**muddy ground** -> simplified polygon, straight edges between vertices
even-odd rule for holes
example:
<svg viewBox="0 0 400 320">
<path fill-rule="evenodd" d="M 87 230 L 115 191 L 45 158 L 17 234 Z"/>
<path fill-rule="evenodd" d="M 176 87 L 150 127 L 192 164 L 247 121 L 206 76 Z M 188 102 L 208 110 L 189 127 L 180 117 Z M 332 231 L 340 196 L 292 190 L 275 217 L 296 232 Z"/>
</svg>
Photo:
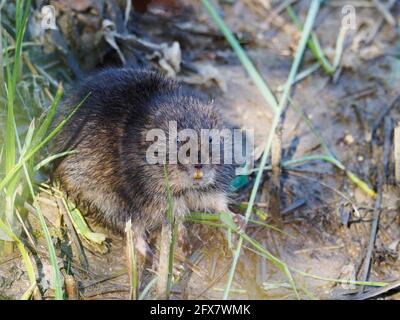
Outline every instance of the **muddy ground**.
<svg viewBox="0 0 400 320">
<path fill-rule="evenodd" d="M 399 27 L 391 25 L 370 1 L 328 1 L 319 11 L 314 29 L 325 53 L 332 60 L 341 20 L 341 9 L 344 4 L 352 4 L 356 8 L 357 29 L 348 34 L 339 71 L 331 78 L 320 68 L 296 84 L 292 99 L 311 120 L 337 158 L 376 191 L 379 184 L 379 171 L 383 163 L 381 203 L 375 211 L 375 201 L 352 183 L 345 174 L 328 163 L 314 162 L 282 170 L 280 200 L 283 213 L 279 222 L 268 217 L 266 222 L 281 229 L 285 234 L 260 226 L 250 224 L 245 232 L 290 266 L 316 276 L 334 279 L 361 279 L 374 215 L 380 211 L 379 227 L 371 261 L 370 281 L 394 282 L 400 279 L 399 243 L 400 239 L 399 190 L 395 183 L 391 132 L 400 120 L 400 103 L 393 103 L 400 93 Z M 213 99 L 226 119 L 237 127 L 255 129 L 255 147 L 262 149 L 269 131 L 272 114 L 267 104 L 200 3 L 196 1 L 165 1 L 155 1 L 146 8 L 138 7 L 131 15 L 126 28 L 110 16 L 110 9 L 100 9 L 102 2 L 87 1 L 69 1 L 76 6 L 57 7 L 61 15 L 57 18 L 63 43 L 71 49 L 67 54 L 60 55 L 54 40 L 57 35 L 46 34 L 43 40 L 48 57 L 59 56 L 57 64 L 48 71 L 58 80 L 68 81 L 101 67 L 121 64 L 122 55 L 126 65 L 134 66 L 140 64 L 166 72 Z M 270 87 L 277 93 L 286 80 L 300 34 L 285 11 L 278 11 L 283 1 L 221 1 L 218 5 L 225 19 Z M 66 274 L 71 274 L 81 299 L 125 299 L 130 297 L 126 271 L 124 240 L 108 233 L 107 254 L 82 242 L 88 262 L 88 270 L 77 257 L 76 250 L 72 248 L 68 228 L 60 220 L 56 200 L 41 193 L 43 208 L 49 221 L 62 233 L 58 241 L 58 252 Z M 173 286 L 171 299 L 217 299 L 222 297 L 232 259 L 221 231 L 212 227 L 187 224 L 191 251 L 176 255 L 176 272 L 182 279 Z M 239 261 L 230 298 L 235 299 L 295 299 L 294 292 L 288 285 L 286 276 L 279 269 L 244 246 Z M 282 159 L 287 160 L 321 152 L 321 146 L 298 113 L 289 107 L 283 117 L 282 140 Z M 293 272 L 302 299 L 351 299 L 359 287 L 320 280 Z M 29 286 L 19 255 L 0 259 L 0 295 L 6 298 L 18 298 Z M 104 39 L 112 34 L 105 32 L 101 41 L 93 40 L 97 24 L 104 24 L 104 16 L 113 22 L 117 33 L 137 36 L 134 41 L 116 37 L 120 54 Z M 268 211 L 270 173 L 266 172 L 264 185 L 257 198 L 257 208 Z M 47 288 L 45 245 L 38 241 L 38 269 L 42 277 L 43 287 Z M 234 205 L 248 200 L 250 185 L 235 192 L 232 209 L 238 211 Z M 303 22 L 310 1 L 294 1 L 294 7 Z M 155 269 L 148 265 L 148 270 L 143 273 L 141 291 L 154 276 Z M 307 49 L 300 71 L 308 69 L 316 61 Z M 171 57 L 157 47 L 139 43 L 137 39 L 170 48 Z M 398 24 L 400 8 L 397 2 L 389 12 Z M 400 299 L 395 290 L 378 296 L 390 299 Z M 178 42 L 181 54 L 180 68 L 176 68 L 177 51 L 173 41 Z M 91 224 L 94 229 L 107 233 L 98 226 Z M 52 297 L 51 289 L 42 296 Z M 154 297 L 151 289 L 146 298 Z"/>
</svg>

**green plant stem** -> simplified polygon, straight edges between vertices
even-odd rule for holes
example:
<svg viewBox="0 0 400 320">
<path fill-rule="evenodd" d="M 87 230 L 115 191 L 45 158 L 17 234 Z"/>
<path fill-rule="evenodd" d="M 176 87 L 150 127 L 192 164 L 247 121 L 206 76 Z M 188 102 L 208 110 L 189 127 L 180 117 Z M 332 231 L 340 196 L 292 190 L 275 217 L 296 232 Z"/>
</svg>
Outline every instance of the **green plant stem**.
<svg viewBox="0 0 400 320">
<path fill-rule="evenodd" d="M 240 235 L 240 239 L 243 239 L 251 244 L 259 250 L 261 255 L 265 258 L 271 261 L 276 265 L 285 273 L 292 288 L 297 298 L 299 299 L 299 297 L 297 289 L 293 278 L 291 274 L 289 269 L 285 263 L 273 255 L 263 248 L 261 244 L 247 235 L 243 233 L 241 234 Z"/>
<path fill-rule="evenodd" d="M 144 300 L 146 297 L 151 288 L 157 283 L 157 277 L 154 277 L 147 285 L 139 295 L 138 300 Z"/>
<path fill-rule="evenodd" d="M 61 278 L 61 274 L 57 262 L 57 258 L 51 236 L 44 217 L 41 211 L 40 205 L 37 202 L 33 186 L 29 172 L 25 162 L 23 164 L 23 168 L 31 196 L 33 200 L 33 204 L 36 210 L 42 230 L 44 234 L 46 242 L 49 255 L 50 261 L 53 271 L 53 278 L 54 282 L 55 296 L 56 300 L 63 300 L 63 295 Z M 21 153 L 22 150 L 19 139 L 16 133 L 17 140 L 16 138 L 18 148 Z M 15 132 L 17 133 L 17 127 L 14 121 Z"/>
<path fill-rule="evenodd" d="M 14 105 L 17 80 L 20 75 L 21 53 L 22 43 L 25 32 L 30 5 L 30 0 L 24 5 L 22 0 L 16 0 L 15 21 L 16 33 L 14 59 L 11 72 L 9 60 L 8 51 L 4 56 L 5 60 L 4 62 L 6 69 L 6 82 L 5 86 L 7 99 L 7 110 L 5 144 L 5 172 L 8 173 L 14 167 L 16 159 L 16 155 L 15 134 L 13 125 L 15 117 L 14 112 Z M 12 228 L 14 224 L 14 201 L 18 177 L 14 176 L 5 190 L 5 203 L 6 201 L 5 215 Z M 5 254 L 11 253 L 13 249 L 12 244 L 13 243 L 5 242 Z M 0 67 L 3 69 L 3 63 Z M 3 83 L 1 83 L 2 89 L 3 87 Z"/>
<path fill-rule="evenodd" d="M 335 70 L 326 58 L 321 48 L 317 37 L 315 33 L 311 33 L 311 37 L 310 38 L 307 42 L 307 44 L 314 57 L 318 60 L 323 69 L 328 75 L 332 75 L 335 71 Z M 286 9 L 290 18 L 291 18 L 293 22 L 296 26 L 299 31 L 302 31 L 303 27 L 298 17 L 292 7 L 292 6 L 288 5 Z"/>
<path fill-rule="evenodd" d="M 311 161 L 323 161 L 328 162 L 334 165 L 339 169 L 345 172 L 349 179 L 355 184 L 363 191 L 369 195 L 370 197 L 375 198 L 377 193 L 369 187 L 367 183 L 362 180 L 349 170 L 338 160 L 334 156 L 330 155 L 312 155 L 310 156 L 305 156 L 297 159 L 293 159 L 286 161 L 282 162 L 282 167 L 289 167 L 295 165 L 299 165 Z M 259 168 L 255 168 L 251 170 L 250 169 L 249 173 L 259 172 Z M 270 165 L 266 165 L 263 170 L 271 170 L 272 166 Z"/>
<path fill-rule="evenodd" d="M 16 236 L 8 225 L 1 219 L 0 220 L 0 229 L 2 229 L 5 234 L 15 242 L 16 242 L 18 248 L 21 253 L 23 260 L 28 276 L 31 285 L 36 285 L 36 277 L 33 265 L 31 260 L 30 259 L 28 252 L 25 248 L 25 247 L 21 240 Z"/>
<path fill-rule="evenodd" d="M 343 53 L 345 38 L 346 40 L 347 28 L 347 27 L 342 25 L 339 32 L 336 43 L 335 56 L 334 55 L 333 69 L 336 71 L 340 64 L 340 61 Z"/>
<path fill-rule="evenodd" d="M 216 227 L 223 227 L 224 225 L 220 223 L 215 223 L 221 221 L 220 216 L 221 215 L 202 213 L 192 213 L 185 216 L 185 221 L 186 221 L 205 224 Z M 263 222 L 251 219 L 249 219 L 249 222 L 254 224 L 268 228 L 284 235 L 290 237 L 294 239 L 295 237 L 292 235 L 276 227 Z"/>
<path fill-rule="evenodd" d="M 272 137 L 279 122 L 281 112 L 290 98 L 289 95 L 291 86 L 295 81 L 298 65 L 299 64 L 306 45 L 311 45 L 311 50 L 328 73 L 332 74 L 334 70 L 323 54 L 315 35 L 311 35 L 311 28 L 314 20 L 319 8 L 320 0 L 312 1 L 304 28 L 302 28 L 302 38 L 292 68 L 285 86 L 283 95 L 277 108 L 272 107 L 275 112 L 271 130 L 266 143 L 260 165 L 263 170 L 258 170 L 253 189 L 250 196 L 249 205 L 246 212 L 246 221 L 248 219 L 253 206 L 262 175 L 272 144 Z M 265 83 L 261 85 L 257 82 L 262 80 L 242 48 L 233 35 L 216 12 L 212 5 L 206 0 L 202 0 L 203 4 L 222 32 L 238 56 L 240 60 L 257 86 L 260 91 L 266 99 L 270 106 L 276 105 L 276 100 Z M 321 160 L 330 162 L 342 170 L 344 170 L 350 179 L 370 195 L 374 196 L 374 191 L 369 188 L 368 185 L 346 169 L 344 165 L 334 156 L 318 132 L 315 131 L 310 120 L 303 115 L 308 125 L 321 142 L 326 154 L 305 157 L 301 159 L 296 159 L 288 161 L 285 165 L 293 165 L 302 162 L 314 160 Z M 228 298 L 230 287 L 231 286 L 242 243 L 242 238 L 240 238 L 234 256 L 231 269 L 228 276 L 228 280 L 224 295 L 224 299 Z M 340 33 L 338 37 L 335 59 L 337 65 L 343 49 L 344 34 Z M 300 23 L 297 18 L 296 23 L 301 28 Z"/>
<path fill-rule="evenodd" d="M 354 183 L 362 190 L 366 193 L 374 199 L 376 195 L 375 191 L 370 188 L 367 183 L 363 181 L 359 178 L 356 175 L 346 168 L 344 164 L 339 160 L 336 157 L 330 149 L 325 141 L 321 135 L 314 126 L 312 122 L 296 104 L 289 98 L 290 106 L 300 115 L 314 135 L 318 138 L 325 153 L 325 155 L 321 156 L 314 156 L 317 157 L 321 157 L 320 160 L 326 161 L 330 162 L 345 172 L 350 180 Z"/>
<path fill-rule="evenodd" d="M 360 285 L 373 286 L 380 287 L 388 285 L 390 283 L 378 281 L 362 281 L 343 279 L 338 279 L 320 276 L 302 271 L 302 270 L 289 266 L 288 267 L 289 269 L 294 272 L 306 277 L 310 277 L 318 280 L 337 283 L 351 285 Z M 257 249 L 253 249 L 249 247 L 247 247 L 247 249 L 263 257 L 268 259 L 269 255 L 265 255 L 264 250 L 258 251 L 260 244 L 256 243 L 257 245 L 254 247 Z"/>
<path fill-rule="evenodd" d="M 173 203 L 172 192 L 170 186 L 167 168 L 164 164 L 164 175 L 166 187 L 168 205 L 167 212 L 167 223 L 169 224 L 168 229 L 170 233 L 170 240 L 168 254 L 168 271 L 166 289 L 165 293 L 167 300 L 170 296 L 173 282 L 173 265 L 175 245 L 178 225 L 174 218 L 173 211 Z M 161 244 L 160 248 L 163 245 Z"/>
<path fill-rule="evenodd" d="M 290 269 L 291 270 L 295 272 L 304 276 L 313 278 L 319 280 L 323 281 L 332 282 L 343 284 L 352 285 L 373 286 L 380 287 L 388 285 L 389 284 L 385 282 L 375 281 L 364 281 L 337 279 L 320 276 L 308 273 L 298 269 L 297 268 L 289 267 Z"/>
<path fill-rule="evenodd" d="M 54 154 L 44 159 L 37 164 L 34 168 L 35 171 L 38 171 L 43 167 L 47 165 L 55 160 L 68 155 L 74 154 L 77 152 L 73 150 L 70 151 L 67 151 L 56 154 Z"/>
<path fill-rule="evenodd" d="M 37 144 L 30 148 L 19 161 L 6 175 L 0 182 L 0 190 L 1 190 L 10 183 L 10 182 L 19 171 L 22 168 L 23 164 L 33 157 L 36 153 L 52 139 L 71 118 L 87 98 L 90 95 L 88 94 L 83 101 L 79 103 L 77 107 L 48 134 L 46 138 L 45 138 Z"/>
<path fill-rule="evenodd" d="M 134 246 L 134 239 L 131 220 L 126 223 L 125 233 L 126 231 L 126 247 L 128 263 L 128 276 L 130 283 L 130 300 L 137 300 L 138 284 L 138 280 L 137 263 Z"/>
<path fill-rule="evenodd" d="M 319 9 L 320 4 L 320 0 L 313 0 L 311 3 L 298 48 L 285 86 L 284 91 L 277 110 L 274 115 L 273 121 L 271 127 L 260 163 L 260 167 L 264 169 L 272 144 L 273 136 L 280 121 L 281 113 L 287 103 L 291 89 L 291 85 L 293 82 L 297 73 L 299 65 L 303 56 L 307 41 L 311 32 L 313 24 Z M 228 299 L 230 290 L 235 272 L 238 259 L 240 255 L 243 239 L 241 236 L 234 252 L 233 260 L 230 271 L 228 275 L 228 279 L 223 299 Z M 249 220 L 261 180 L 263 174 L 263 170 L 259 170 L 256 177 L 245 216 L 246 222 Z M 294 289 L 296 293 L 295 286 Z"/>
<path fill-rule="evenodd" d="M 257 87 L 269 106 L 270 106 L 275 113 L 278 112 L 278 105 L 277 101 L 275 97 L 247 55 L 238 42 L 235 37 L 218 14 L 212 4 L 207 0 L 201 0 L 204 6 L 227 40 L 236 54 L 242 64 Z"/>
<path fill-rule="evenodd" d="M 169 298 L 170 297 L 173 283 L 173 269 L 174 255 L 176 240 L 178 228 L 178 225 L 175 221 L 171 226 L 171 239 L 169 248 L 168 265 L 168 276 L 166 294 L 167 298 Z"/>
<path fill-rule="evenodd" d="M 345 169 L 341 164 L 341 163 L 334 158 L 330 156 L 326 155 L 312 155 L 310 156 L 305 156 L 300 158 L 283 161 L 281 165 L 286 168 L 292 166 L 296 165 L 300 165 L 307 162 L 314 161 L 324 161 L 329 162 L 333 164 L 343 170 Z M 271 170 L 273 166 L 269 165 L 265 165 L 263 170 Z M 261 169 L 257 168 L 253 168 L 255 169 L 249 170 L 249 173 L 252 173 L 257 172 Z"/>
<path fill-rule="evenodd" d="M 29 287 L 22 296 L 21 299 L 22 300 L 29 300 L 32 295 L 34 291 L 37 286 L 36 283 L 34 283 L 29 286 Z"/>
</svg>

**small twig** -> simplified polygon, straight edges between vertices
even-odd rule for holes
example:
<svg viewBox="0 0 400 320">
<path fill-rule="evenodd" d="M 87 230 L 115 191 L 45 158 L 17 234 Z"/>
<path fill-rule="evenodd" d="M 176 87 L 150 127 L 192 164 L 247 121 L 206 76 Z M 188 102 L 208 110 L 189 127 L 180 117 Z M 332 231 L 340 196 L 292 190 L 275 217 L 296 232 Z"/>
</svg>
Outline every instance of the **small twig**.
<svg viewBox="0 0 400 320">
<path fill-rule="evenodd" d="M 389 11 L 388 7 L 387 7 L 378 0 L 373 0 L 373 3 L 375 6 L 381 13 L 385 19 L 391 26 L 395 26 L 396 25 L 396 21 L 395 20 Z"/>
<path fill-rule="evenodd" d="M 319 184 L 331 190 L 336 193 L 341 197 L 347 201 L 349 203 L 350 203 L 353 208 L 354 211 L 360 216 L 359 211 L 356 205 L 352 199 L 340 191 L 333 187 L 325 183 L 320 180 L 309 177 L 306 176 L 295 172 L 291 172 L 291 174 L 299 177 Z"/>
<path fill-rule="evenodd" d="M 389 284 L 383 287 L 366 292 L 362 294 L 357 294 L 356 296 L 348 298 L 346 299 L 364 300 L 379 296 L 380 295 L 388 292 L 392 290 L 396 289 L 400 287 L 400 281 L 396 281 L 396 282 Z"/>
<path fill-rule="evenodd" d="M 281 214 L 280 195 L 281 187 L 280 183 L 281 169 L 282 140 L 282 120 L 276 130 L 274 135 L 273 140 L 271 151 L 271 164 L 272 168 L 271 172 L 270 189 L 270 197 L 269 204 L 270 202 L 269 210 L 272 216 L 276 223 L 280 224 L 281 220 Z"/>
<path fill-rule="evenodd" d="M 368 46 L 374 39 L 376 39 L 377 34 L 381 28 L 385 20 L 385 18 L 384 16 L 380 16 L 378 21 L 375 24 L 373 29 L 372 30 L 368 35 L 364 41 L 364 46 Z M 396 2 L 398 0 L 389 0 L 387 4 L 387 10 L 390 10 Z"/>
<path fill-rule="evenodd" d="M 89 270 L 89 266 L 88 261 L 78 235 L 74 227 L 70 217 L 64 204 L 60 198 L 57 198 L 57 205 L 63 216 L 69 232 L 70 239 L 75 248 L 76 248 L 80 264 L 85 270 Z"/>
<path fill-rule="evenodd" d="M 81 294 L 83 300 L 89 299 L 98 296 L 100 296 L 112 293 L 123 292 L 128 292 L 129 290 L 130 289 L 121 285 L 116 285 L 114 286 L 109 288 L 101 289 L 103 288 L 97 289 L 95 290 L 86 294 Z"/>
<path fill-rule="evenodd" d="M 390 116 L 386 116 L 384 122 L 384 138 L 383 159 L 383 169 L 384 175 L 383 184 L 386 184 L 388 179 L 390 175 L 389 171 L 390 161 L 390 155 L 392 147 L 392 139 L 393 125 L 392 120 Z"/>
<path fill-rule="evenodd" d="M 127 275 L 126 274 L 127 270 L 125 269 L 122 270 L 114 274 L 91 281 L 88 281 L 88 283 L 83 284 L 79 287 L 82 289 L 86 289 L 92 286 L 98 285 L 98 284 L 103 282 L 112 280 L 121 276 Z"/>
<path fill-rule="evenodd" d="M 297 200 L 296 200 L 290 205 L 283 210 L 281 214 L 284 215 L 288 214 L 292 212 L 305 205 L 308 202 L 304 199 L 299 199 Z"/>
<path fill-rule="evenodd" d="M 378 281 L 371 282 L 359 281 L 354 281 L 350 280 L 329 278 L 313 274 L 306 272 L 303 271 L 294 267 L 286 265 L 287 268 L 292 271 L 306 277 L 310 277 L 319 280 L 337 283 L 347 284 L 362 285 L 376 286 L 381 287 L 389 285 L 387 284 L 389 283 Z M 259 250 L 262 248 L 256 246 L 256 249 L 249 247 L 247 247 L 247 249 L 255 253 L 255 254 L 265 256 L 265 252 Z M 248 238 L 249 242 L 252 243 L 256 243 L 256 241 L 251 239 L 252 238 Z"/>
<path fill-rule="evenodd" d="M 7 263 L 13 260 L 21 257 L 21 253 L 20 252 L 16 252 L 18 253 L 15 253 L 1 260 L 0 261 L 0 265 Z"/>
<path fill-rule="evenodd" d="M 18 209 L 16 209 L 15 212 L 18 219 L 21 224 L 24 231 L 26 235 L 27 236 L 30 243 L 35 250 L 37 250 L 35 242 L 32 237 L 21 216 Z"/>
<path fill-rule="evenodd" d="M 354 100 L 360 100 L 364 99 L 369 96 L 374 94 L 376 91 L 376 87 L 374 86 L 367 86 L 358 91 L 347 93 L 343 95 L 336 99 L 341 103 Z"/>
<path fill-rule="evenodd" d="M 306 200 L 304 199 L 299 199 L 295 201 L 290 205 L 284 209 L 283 209 L 281 213 L 282 215 L 287 214 L 288 214 L 293 211 L 306 204 Z M 259 202 L 254 204 L 256 205 L 254 206 L 261 208 L 267 208 L 269 204 L 265 202 Z M 242 204 L 247 206 L 250 203 L 246 202 L 242 202 Z"/>
<path fill-rule="evenodd" d="M 394 100 L 381 111 L 378 118 L 374 124 L 372 128 L 372 137 L 374 137 L 378 128 L 385 117 L 392 109 L 399 105 L 400 105 L 400 95 L 398 95 Z"/>
<path fill-rule="evenodd" d="M 383 181 L 383 169 L 380 163 L 378 170 L 378 178 L 377 195 L 375 203 L 373 220 L 372 222 L 369 241 L 364 261 L 363 275 L 362 273 L 361 281 L 368 281 L 371 265 L 371 261 L 374 248 L 375 244 L 376 237 L 378 230 L 379 223 L 381 210 L 382 193 Z M 364 285 L 360 287 L 359 294 L 363 294 L 365 286 Z"/>
<path fill-rule="evenodd" d="M 319 251 L 334 250 L 343 248 L 345 246 L 342 244 L 340 245 L 324 246 L 320 247 L 310 248 L 302 249 L 294 251 L 295 254 L 309 253 L 310 252 Z"/>
</svg>

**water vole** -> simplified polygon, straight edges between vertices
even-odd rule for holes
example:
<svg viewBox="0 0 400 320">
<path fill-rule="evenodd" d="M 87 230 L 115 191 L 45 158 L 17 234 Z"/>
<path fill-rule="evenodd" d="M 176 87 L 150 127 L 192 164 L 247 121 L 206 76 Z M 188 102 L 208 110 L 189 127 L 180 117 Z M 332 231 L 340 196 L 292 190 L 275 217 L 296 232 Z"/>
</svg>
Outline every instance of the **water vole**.
<svg viewBox="0 0 400 320">
<path fill-rule="evenodd" d="M 70 113 L 78 103 L 90 94 L 69 122 L 62 130 L 53 143 L 53 152 L 60 152 L 71 149 L 77 151 L 61 160 L 56 166 L 54 177 L 60 181 L 62 188 L 77 205 L 95 216 L 97 220 L 115 231 L 123 233 L 127 220 L 131 219 L 135 234 L 143 236 L 147 232 L 159 227 L 166 215 L 168 204 L 167 188 L 165 174 L 166 168 L 169 188 L 172 194 L 174 217 L 181 218 L 190 211 L 209 211 L 213 212 L 228 211 L 228 187 L 233 174 L 233 166 L 225 164 L 202 164 L 197 162 L 157 164 L 149 164 L 148 153 L 152 141 L 146 141 L 149 132 L 154 129 L 169 132 L 171 121 L 176 124 L 178 131 L 189 128 L 200 135 L 201 129 L 221 129 L 223 126 L 219 116 L 213 105 L 205 102 L 192 93 L 185 90 L 176 82 L 151 71 L 128 69 L 109 69 L 87 78 L 64 103 L 61 110 L 64 115 Z M 172 142 L 167 133 L 165 142 L 169 145 L 176 146 L 178 154 L 186 141 L 176 138 Z M 214 141 L 210 134 L 205 143 L 216 143 L 225 148 L 222 141 Z M 199 149 L 203 148 L 204 139 L 199 139 Z M 189 145 L 194 146 L 190 138 Z"/>
</svg>

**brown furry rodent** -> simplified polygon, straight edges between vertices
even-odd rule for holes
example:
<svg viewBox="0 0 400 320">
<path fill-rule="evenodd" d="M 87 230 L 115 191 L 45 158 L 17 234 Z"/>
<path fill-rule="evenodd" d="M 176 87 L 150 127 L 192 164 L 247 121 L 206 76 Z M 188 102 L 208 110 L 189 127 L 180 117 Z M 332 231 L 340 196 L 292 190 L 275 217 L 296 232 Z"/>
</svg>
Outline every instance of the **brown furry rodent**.
<svg viewBox="0 0 400 320">
<path fill-rule="evenodd" d="M 61 160 L 56 166 L 54 177 L 59 180 L 64 191 L 79 207 L 95 216 L 97 220 L 118 233 L 124 232 L 126 222 L 131 219 L 134 231 L 142 241 L 145 233 L 159 227 L 167 215 L 168 201 L 168 185 L 172 194 L 173 210 L 176 218 L 180 219 L 190 211 L 228 212 L 228 187 L 233 174 L 233 165 L 217 164 L 196 164 L 192 162 L 185 164 L 149 164 L 145 156 L 150 142 L 146 141 L 146 135 L 151 129 L 158 128 L 168 132 L 169 121 L 176 121 L 178 130 L 189 128 L 198 132 L 202 129 L 217 129 L 223 126 L 218 114 L 212 105 L 204 102 L 194 94 L 185 90 L 177 83 L 151 71 L 128 69 L 108 69 L 90 77 L 84 81 L 64 104 L 62 114 L 67 115 L 90 93 L 82 105 L 54 141 L 53 152 L 60 152 L 71 149 L 77 151 Z M 177 144 L 177 149 L 181 148 L 181 141 L 170 141 Z M 167 172 L 168 184 L 166 183 L 165 168 Z"/>
</svg>

